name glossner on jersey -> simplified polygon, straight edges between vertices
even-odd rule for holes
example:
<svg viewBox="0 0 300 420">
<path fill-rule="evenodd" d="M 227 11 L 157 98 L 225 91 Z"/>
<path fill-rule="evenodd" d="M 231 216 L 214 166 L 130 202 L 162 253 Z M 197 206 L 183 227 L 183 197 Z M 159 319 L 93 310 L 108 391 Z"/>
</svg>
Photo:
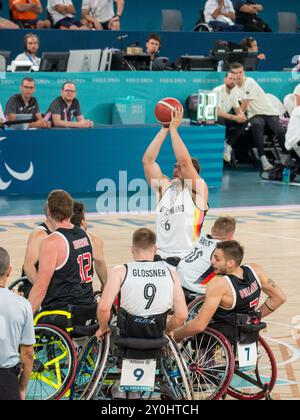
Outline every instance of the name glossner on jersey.
<svg viewBox="0 0 300 420">
<path fill-rule="evenodd" d="M 150 270 L 142 269 L 133 269 L 132 271 L 132 275 L 135 277 L 166 277 L 167 275 L 167 274 L 166 270 L 160 269 L 148 269 Z"/>
</svg>

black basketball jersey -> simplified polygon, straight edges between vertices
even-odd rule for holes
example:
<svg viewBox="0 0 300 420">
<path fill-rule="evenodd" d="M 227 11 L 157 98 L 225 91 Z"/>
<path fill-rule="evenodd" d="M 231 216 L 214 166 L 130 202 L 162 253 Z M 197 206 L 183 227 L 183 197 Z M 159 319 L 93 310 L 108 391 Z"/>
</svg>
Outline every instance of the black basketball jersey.
<svg viewBox="0 0 300 420">
<path fill-rule="evenodd" d="M 39 229 L 44 231 L 48 234 L 46 235 L 50 235 L 52 232 L 49 228 L 47 224 L 45 223 L 41 223 L 43 224 L 38 225 L 37 229 Z"/>
<path fill-rule="evenodd" d="M 241 267 L 243 270 L 243 280 L 233 275 L 225 276 L 232 290 L 233 294 L 234 300 L 232 308 L 228 309 L 224 308 L 220 306 L 215 314 L 213 318 L 214 321 L 230 321 L 234 319 L 236 314 L 253 314 L 257 309 L 259 302 L 261 294 L 262 289 L 260 281 L 257 275 L 253 269 L 249 266 L 246 265 Z"/>
<path fill-rule="evenodd" d="M 44 231 L 48 236 L 52 233 L 50 229 L 49 228 L 46 223 L 41 223 L 43 224 L 38 225 L 36 229 Z M 24 270 L 24 265 L 22 268 L 22 272 L 21 277 L 26 277 L 26 274 Z M 39 262 L 38 261 L 35 263 L 35 267 L 38 272 L 39 265 Z"/>
<path fill-rule="evenodd" d="M 93 294 L 93 253 L 91 240 L 85 231 L 77 226 L 72 229 L 57 229 L 53 235 L 59 235 L 64 238 L 67 246 L 67 256 L 64 264 L 56 269 L 52 278 L 45 298 L 42 305 L 42 309 L 57 309 L 66 307 L 68 304 L 77 305 L 90 305 L 94 303 Z"/>
</svg>

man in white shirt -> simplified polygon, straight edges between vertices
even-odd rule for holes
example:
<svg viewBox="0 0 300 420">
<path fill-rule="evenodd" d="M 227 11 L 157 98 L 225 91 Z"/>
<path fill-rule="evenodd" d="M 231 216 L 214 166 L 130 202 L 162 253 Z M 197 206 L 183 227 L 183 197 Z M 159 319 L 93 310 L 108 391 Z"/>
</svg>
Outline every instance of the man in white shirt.
<svg viewBox="0 0 300 420">
<path fill-rule="evenodd" d="M 224 153 L 224 160 L 227 162 L 231 162 L 232 156 L 232 148 L 233 146 L 244 131 L 246 126 L 247 118 L 241 109 L 238 98 L 237 83 L 237 76 L 230 71 L 225 75 L 224 84 L 215 88 L 213 91 L 218 94 L 218 123 L 226 126 L 227 129 Z"/>
<path fill-rule="evenodd" d="M 279 119 L 278 111 L 274 107 L 270 99 L 264 91 L 253 78 L 246 77 L 244 67 L 241 63 L 236 63 L 231 66 L 231 70 L 237 77 L 237 88 L 242 111 L 247 114 L 248 117 L 251 124 L 251 129 L 255 145 L 257 149 L 262 167 L 264 171 L 269 171 L 273 169 L 272 165 L 268 160 L 265 154 L 264 145 L 264 135 L 267 127 L 276 136 L 283 151 L 285 154 L 287 152 L 284 145 L 285 143 L 285 130 Z"/>
<path fill-rule="evenodd" d="M 214 31 L 244 32 L 244 27 L 241 25 L 235 24 L 236 14 L 231 0 L 207 0 L 204 10 L 205 22 L 213 27 Z"/>
<path fill-rule="evenodd" d="M 47 9 L 51 17 L 52 22 L 55 29 L 69 29 L 73 30 L 84 29 L 90 29 L 86 26 L 85 26 L 80 22 L 76 20 L 76 10 L 73 4 L 72 0 L 48 0 Z"/>
<path fill-rule="evenodd" d="M 39 37 L 36 35 L 32 33 L 31 33 L 24 36 L 24 53 L 18 55 L 15 59 L 15 61 L 29 61 L 36 69 L 37 70 L 40 66 L 41 60 L 37 55 L 39 49 L 40 43 Z"/>
<path fill-rule="evenodd" d="M 300 85 L 298 85 L 294 91 L 296 106 L 292 113 L 289 123 L 288 130 L 287 130 L 285 146 L 288 151 L 294 151 L 300 159 Z"/>
<path fill-rule="evenodd" d="M 121 30 L 120 19 L 122 15 L 124 8 L 125 0 L 82 0 L 82 23 L 92 29 L 103 30 Z M 117 10 L 115 15 L 114 8 L 114 3 L 118 4 L 117 5 Z"/>
<path fill-rule="evenodd" d="M 10 258 L 6 250 L 0 247 L 0 401 L 11 400 L 9 401 L 25 400 L 25 396 L 27 387 L 32 371 L 34 359 L 34 352 L 35 336 L 32 310 L 28 301 L 5 288 L 12 270 L 10 263 Z M 21 370 L 20 362 L 23 365 Z"/>
</svg>

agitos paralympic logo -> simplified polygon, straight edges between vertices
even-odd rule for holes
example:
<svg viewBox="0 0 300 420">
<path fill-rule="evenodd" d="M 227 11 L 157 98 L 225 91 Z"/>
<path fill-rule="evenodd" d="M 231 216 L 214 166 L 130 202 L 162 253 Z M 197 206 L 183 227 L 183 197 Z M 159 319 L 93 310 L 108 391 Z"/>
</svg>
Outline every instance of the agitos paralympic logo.
<svg viewBox="0 0 300 420">
<path fill-rule="evenodd" d="M 25 182 L 31 179 L 34 173 L 34 168 L 32 162 L 30 162 L 29 169 L 25 172 L 20 173 L 12 169 L 8 164 L 4 162 L 4 165 L 8 174 L 7 178 L 11 178 L 6 181 L 5 182 L 2 178 L 1 169 L 0 172 L 0 191 L 4 191 L 8 189 L 13 181 L 14 180 Z M 5 137 L 0 137 L 0 142 L 2 142 L 7 139 Z"/>
</svg>

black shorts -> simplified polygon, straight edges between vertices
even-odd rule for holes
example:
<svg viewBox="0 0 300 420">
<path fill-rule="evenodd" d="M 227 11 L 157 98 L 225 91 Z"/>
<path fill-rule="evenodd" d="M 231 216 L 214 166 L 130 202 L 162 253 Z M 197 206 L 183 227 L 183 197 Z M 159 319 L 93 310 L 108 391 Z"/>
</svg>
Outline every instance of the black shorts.
<svg viewBox="0 0 300 420">
<path fill-rule="evenodd" d="M 54 28 L 56 29 L 60 29 L 61 26 L 69 28 L 72 26 L 75 26 L 79 28 L 83 26 L 81 22 L 76 20 L 76 19 L 68 17 L 66 17 L 55 24 Z"/>
<path fill-rule="evenodd" d="M 23 28 L 29 28 L 36 29 L 38 20 L 14 20 L 13 22 L 17 25 L 22 29 Z"/>
<path fill-rule="evenodd" d="M 19 401 L 20 399 L 19 383 L 18 376 L 20 372 L 18 365 L 16 367 L 8 369 L 0 369 L 0 401 Z"/>
<path fill-rule="evenodd" d="M 110 20 L 109 20 L 105 22 L 101 22 L 101 24 L 104 30 L 110 30 L 109 26 Z"/>
</svg>

